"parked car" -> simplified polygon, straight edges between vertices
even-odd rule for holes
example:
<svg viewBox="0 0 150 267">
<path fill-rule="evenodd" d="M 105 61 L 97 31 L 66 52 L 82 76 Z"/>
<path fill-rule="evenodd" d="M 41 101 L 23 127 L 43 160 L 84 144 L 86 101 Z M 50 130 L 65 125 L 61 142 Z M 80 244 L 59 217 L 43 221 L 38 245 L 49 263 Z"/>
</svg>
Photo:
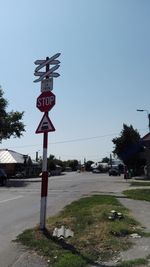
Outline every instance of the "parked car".
<svg viewBox="0 0 150 267">
<path fill-rule="evenodd" d="M 114 167 L 115 168 L 110 168 L 109 171 L 109 176 L 120 176 L 120 170 L 119 169 Z"/>
<path fill-rule="evenodd" d="M 0 183 L 2 186 L 6 185 L 7 179 L 7 175 L 3 169 L 0 169 Z"/>
</svg>

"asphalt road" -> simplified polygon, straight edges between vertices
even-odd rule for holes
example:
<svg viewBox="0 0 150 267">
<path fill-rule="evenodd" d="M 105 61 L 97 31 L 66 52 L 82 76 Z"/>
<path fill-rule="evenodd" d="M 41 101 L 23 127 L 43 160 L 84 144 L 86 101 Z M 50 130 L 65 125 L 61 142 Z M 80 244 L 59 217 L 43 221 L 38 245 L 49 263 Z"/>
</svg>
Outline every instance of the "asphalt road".
<svg viewBox="0 0 150 267">
<path fill-rule="evenodd" d="M 15 237 L 25 229 L 30 228 L 34 226 L 39 223 L 40 213 L 40 197 L 41 185 L 40 178 L 36 179 L 24 180 L 10 180 L 7 187 L 0 187 L 0 266 L 14 266 L 10 265 L 10 261 L 15 260 L 17 256 L 15 247 L 13 252 L 12 246 L 14 246 L 11 242 Z M 67 204 L 81 197 L 82 196 L 86 196 L 92 193 L 96 194 L 97 193 L 109 193 L 114 194 L 120 196 L 122 191 L 128 188 L 129 184 L 121 177 L 110 177 L 106 174 L 78 173 L 72 173 L 72 172 L 64 175 L 51 177 L 49 178 L 49 182 L 47 204 L 47 216 L 55 214 L 63 208 Z"/>
</svg>

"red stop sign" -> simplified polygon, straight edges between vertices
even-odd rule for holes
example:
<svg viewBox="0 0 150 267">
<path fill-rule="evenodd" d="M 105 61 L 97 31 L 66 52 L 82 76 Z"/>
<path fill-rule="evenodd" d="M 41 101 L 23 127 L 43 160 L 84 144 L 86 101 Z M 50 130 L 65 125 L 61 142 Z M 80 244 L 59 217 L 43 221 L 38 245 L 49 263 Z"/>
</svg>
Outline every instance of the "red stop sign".
<svg viewBox="0 0 150 267">
<path fill-rule="evenodd" d="M 42 112 L 47 112 L 51 110 L 55 104 L 55 95 L 50 91 L 44 91 L 46 92 L 42 92 L 38 98 L 37 97 L 36 107 Z"/>
</svg>

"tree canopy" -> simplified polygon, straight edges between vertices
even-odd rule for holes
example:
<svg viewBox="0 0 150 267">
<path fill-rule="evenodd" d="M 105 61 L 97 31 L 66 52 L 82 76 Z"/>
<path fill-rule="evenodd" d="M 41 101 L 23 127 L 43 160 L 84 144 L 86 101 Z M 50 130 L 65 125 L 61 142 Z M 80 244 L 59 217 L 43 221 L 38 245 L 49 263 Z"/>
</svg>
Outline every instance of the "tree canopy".
<svg viewBox="0 0 150 267">
<path fill-rule="evenodd" d="M 63 162 L 60 160 L 56 158 L 55 157 L 54 155 L 50 154 L 47 160 L 48 169 L 49 171 L 56 170 L 57 165 L 61 166 L 63 171 L 64 169 Z"/>
<path fill-rule="evenodd" d="M 50 154 L 48 158 L 47 159 L 48 169 L 49 171 L 54 170 L 56 170 L 57 165 L 62 167 L 62 171 L 63 171 L 67 168 L 65 167 L 70 167 L 72 171 L 76 171 L 78 168 L 78 160 L 73 160 L 61 161 L 61 160 L 56 158 L 55 156 Z"/>
<path fill-rule="evenodd" d="M 123 129 L 121 132 L 120 136 L 113 139 L 112 142 L 114 143 L 115 147 L 113 151 L 113 153 L 119 157 L 124 163 L 129 168 L 131 168 L 135 170 L 139 169 L 139 168 L 143 163 L 140 156 L 140 151 L 141 153 L 142 147 L 140 141 L 140 135 L 137 130 L 134 129 L 132 125 L 128 126 L 125 124 L 123 124 Z"/>
<path fill-rule="evenodd" d="M 86 171 L 91 171 L 91 166 L 94 162 L 90 160 L 85 163 L 85 167 Z"/>
<path fill-rule="evenodd" d="M 109 163 L 110 161 L 111 160 L 107 157 L 105 157 L 102 159 L 102 163 Z"/>
<path fill-rule="evenodd" d="M 4 93 L 0 86 L 0 143 L 1 143 L 3 139 L 8 139 L 12 136 L 15 137 L 20 137 L 25 130 L 25 126 L 22 121 L 21 122 L 24 112 L 15 111 L 7 112 L 6 109 L 8 105 L 8 102 L 3 96 Z"/>
</svg>

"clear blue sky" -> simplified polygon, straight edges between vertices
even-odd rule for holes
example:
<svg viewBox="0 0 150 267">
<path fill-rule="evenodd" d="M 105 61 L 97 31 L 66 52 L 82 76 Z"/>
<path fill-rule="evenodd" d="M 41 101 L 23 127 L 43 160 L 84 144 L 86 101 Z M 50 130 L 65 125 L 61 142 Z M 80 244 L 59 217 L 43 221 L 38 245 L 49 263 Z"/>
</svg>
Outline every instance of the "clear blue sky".
<svg viewBox="0 0 150 267">
<path fill-rule="evenodd" d="M 113 149 L 112 139 L 120 134 L 124 122 L 128 125 L 132 124 L 134 128 L 138 130 L 143 137 L 148 131 L 148 121 L 146 112 L 136 112 L 137 108 L 150 110 L 150 36 L 149 32 L 150 26 L 150 1 L 145 0 L 43 0 L 12 0 L 1 0 L 0 25 L 0 83 L 9 102 L 8 111 L 12 110 L 25 111 L 24 120 L 26 131 L 21 139 L 12 139 L 2 142 L 1 148 L 8 148 L 30 156 L 35 159 L 36 150 L 42 155 L 43 134 L 36 135 L 35 131 L 43 115 L 36 107 L 36 99 L 40 93 L 40 83 L 33 83 L 35 66 L 34 61 L 60 52 L 61 67 L 58 69 L 61 76 L 54 81 L 54 92 L 56 96 L 57 103 L 49 115 L 56 129 L 55 133 L 49 133 L 49 140 L 48 155 L 53 154 L 63 160 L 69 159 L 88 160 L 96 161 L 110 154 Z"/>
</svg>

